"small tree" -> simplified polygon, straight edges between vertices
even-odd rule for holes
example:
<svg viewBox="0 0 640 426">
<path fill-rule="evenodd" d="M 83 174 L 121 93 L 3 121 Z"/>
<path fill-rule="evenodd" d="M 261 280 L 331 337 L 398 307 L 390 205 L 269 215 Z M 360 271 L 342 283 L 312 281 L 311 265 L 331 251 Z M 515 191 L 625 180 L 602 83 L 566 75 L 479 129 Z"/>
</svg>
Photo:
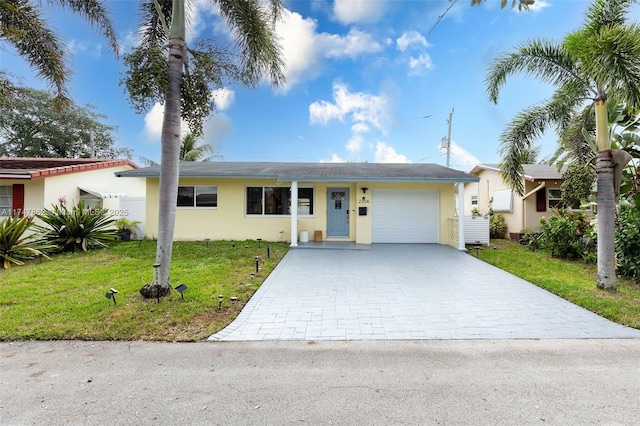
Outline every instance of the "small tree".
<svg viewBox="0 0 640 426">
<path fill-rule="evenodd" d="M 582 203 L 587 200 L 592 194 L 595 181 L 595 171 L 588 165 L 583 165 L 571 164 L 563 174 L 564 181 L 561 186 L 562 194 L 562 202 L 564 206 L 574 209 L 579 209 Z"/>
</svg>

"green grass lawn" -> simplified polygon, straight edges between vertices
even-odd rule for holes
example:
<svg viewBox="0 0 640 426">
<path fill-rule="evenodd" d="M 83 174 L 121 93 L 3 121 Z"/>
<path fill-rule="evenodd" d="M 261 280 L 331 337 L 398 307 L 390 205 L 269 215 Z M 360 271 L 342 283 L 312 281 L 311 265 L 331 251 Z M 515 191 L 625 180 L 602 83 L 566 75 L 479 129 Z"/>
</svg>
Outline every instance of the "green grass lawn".
<svg viewBox="0 0 640 426">
<path fill-rule="evenodd" d="M 267 258 L 267 243 L 254 241 L 236 242 L 234 248 L 230 241 L 211 241 L 208 246 L 203 242 L 178 242 L 174 244 L 172 268 L 172 286 L 184 283 L 188 287 L 182 300 L 177 290 L 160 300 L 146 300 L 138 292 L 143 285 L 152 283 L 156 241 L 115 242 L 110 248 L 81 253 L 70 253 L 52 256 L 51 260 L 35 261 L 23 266 L 0 270 L 0 340 L 49 339 L 190 341 L 199 341 L 222 329 L 234 319 L 262 282 L 287 252 L 288 243 L 270 243 L 270 258 Z M 104 295 L 112 287 L 118 290 L 115 304 Z M 255 256 L 261 256 L 259 273 L 253 279 L 250 274 L 255 271 Z M 218 294 L 224 295 L 222 310 L 218 308 Z M 229 301 L 232 296 L 238 297 L 236 302 Z"/>
<path fill-rule="evenodd" d="M 596 265 L 586 264 L 581 261 L 571 261 L 552 258 L 547 251 L 532 251 L 522 245 L 511 243 L 505 240 L 491 240 L 491 248 L 484 248 L 478 252 L 478 257 L 483 260 L 530 282 L 582 307 L 620 324 L 640 329 L 640 287 L 631 280 L 623 278 L 618 278 L 616 292 L 607 292 L 596 287 Z M 471 249 L 470 254 L 476 256 L 476 251 Z"/>
<path fill-rule="evenodd" d="M 271 243 L 270 258 L 266 259 L 266 244 L 253 241 L 240 242 L 212 241 L 208 246 L 203 242 L 179 242 L 174 244 L 172 275 L 173 286 L 183 283 L 187 285 L 184 301 L 176 291 L 159 301 L 142 299 L 139 288 L 152 282 L 155 251 L 155 241 L 113 243 L 111 248 L 83 253 L 71 253 L 53 256 L 51 260 L 35 261 L 23 266 L 0 271 L 0 340 L 52 339 L 189 341 L 200 341 L 222 329 L 234 319 L 259 286 L 289 249 L 287 243 Z M 544 251 L 530 251 L 526 247 L 496 239 L 490 247 L 479 251 L 480 258 L 615 322 L 640 329 L 640 287 L 629 280 L 618 279 L 618 292 L 612 293 L 597 289 L 595 285 L 596 266 L 552 258 Z M 112 287 L 118 290 L 115 306 L 104 294 Z M 255 269 L 255 256 L 261 256 L 259 274 L 254 278 L 250 278 Z M 218 308 L 218 294 L 224 295 L 222 310 Z M 237 302 L 230 302 L 232 295 L 238 298 Z"/>
</svg>

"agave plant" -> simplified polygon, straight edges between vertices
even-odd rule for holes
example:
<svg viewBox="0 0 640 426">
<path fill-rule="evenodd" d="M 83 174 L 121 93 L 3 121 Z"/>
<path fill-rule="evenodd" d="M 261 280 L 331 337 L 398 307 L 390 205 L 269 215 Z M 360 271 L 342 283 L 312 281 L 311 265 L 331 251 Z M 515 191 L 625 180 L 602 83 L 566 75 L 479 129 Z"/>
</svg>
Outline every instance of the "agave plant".
<svg viewBox="0 0 640 426">
<path fill-rule="evenodd" d="M 44 209 L 42 214 L 36 215 L 46 226 L 36 225 L 37 229 L 41 232 L 44 239 L 55 245 L 62 251 L 75 251 L 79 249 L 86 251 L 92 248 L 107 247 L 106 243 L 117 239 L 114 225 L 115 219 L 109 214 L 108 210 L 100 208 L 89 208 L 85 206 L 84 202 L 80 201 L 69 209 L 64 202 L 53 206 L 52 209 Z"/>
<path fill-rule="evenodd" d="M 54 245 L 38 240 L 33 234 L 26 235 L 28 230 L 33 226 L 33 217 L 20 217 L 16 215 L 0 221 L 0 262 L 3 269 L 8 269 L 12 264 L 19 265 L 23 265 L 25 261 L 33 259 L 37 256 L 42 256 L 47 257 L 44 251 L 55 247 Z"/>
</svg>

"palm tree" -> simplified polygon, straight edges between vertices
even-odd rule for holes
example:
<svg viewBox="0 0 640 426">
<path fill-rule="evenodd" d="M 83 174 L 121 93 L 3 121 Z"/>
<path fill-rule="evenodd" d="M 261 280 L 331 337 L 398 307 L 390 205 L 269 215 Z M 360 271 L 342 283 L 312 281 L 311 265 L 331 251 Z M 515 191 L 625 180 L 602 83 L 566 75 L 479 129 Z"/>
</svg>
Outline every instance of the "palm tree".
<svg viewBox="0 0 640 426">
<path fill-rule="evenodd" d="M 23 56 L 36 71 L 39 77 L 47 81 L 56 94 L 56 106 L 61 107 L 68 102 L 68 95 L 67 82 L 72 73 L 67 64 L 65 52 L 61 40 L 54 30 L 47 25 L 39 7 L 42 1 L 28 0 L 0 0 L 0 38 L 11 44 L 21 56 Z M 65 8 L 87 20 L 90 24 L 99 27 L 103 35 L 116 55 L 118 51 L 118 44 L 116 35 L 106 9 L 102 0 L 47 0 L 51 4 L 56 4 Z M 0 81 L 0 85 L 6 89 L 11 87 L 9 83 Z"/>
<path fill-rule="evenodd" d="M 219 156 L 213 155 L 213 147 L 209 144 L 198 144 L 198 138 L 191 132 L 183 136 L 180 148 L 179 161 L 209 161 L 216 157 L 221 157 Z M 207 154 L 212 154 L 208 156 Z"/>
<path fill-rule="evenodd" d="M 505 180 L 520 194 L 523 190 L 518 178 L 522 174 L 521 153 L 526 148 L 550 126 L 554 126 L 560 135 L 568 129 L 568 125 L 584 106 L 584 101 L 591 99 L 595 113 L 597 153 L 598 211 L 598 266 L 597 287 L 614 291 L 616 287 L 614 252 L 614 227 L 615 209 L 611 144 L 609 137 L 607 110 L 607 100 L 609 96 L 614 96 L 632 110 L 640 107 L 640 30 L 636 24 L 628 24 L 627 17 L 633 0 L 595 0 L 589 5 L 582 28 L 570 34 L 561 42 L 545 40 L 532 40 L 519 47 L 516 51 L 498 57 L 491 66 L 485 80 L 490 100 L 497 103 L 500 89 L 508 76 L 517 72 L 523 72 L 555 86 L 556 90 L 549 99 L 520 113 L 501 135 L 501 172 Z"/>
<path fill-rule="evenodd" d="M 282 7 L 281 0 L 262 1 L 258 0 L 211 1 L 218 6 L 221 17 L 232 30 L 239 55 L 232 51 L 220 48 L 218 44 L 206 41 L 196 45 L 199 51 L 191 50 L 186 43 L 185 0 L 145 0 L 141 5 L 143 31 L 140 46 L 124 60 L 131 68 L 124 81 L 134 105 L 139 111 L 148 108 L 150 100 L 161 96 L 165 109 L 161 138 L 161 155 L 158 234 L 156 253 L 156 270 L 154 278 L 155 295 L 162 296 L 171 291 L 170 272 L 179 172 L 181 117 L 188 121 L 191 132 L 198 136 L 202 133 L 202 123 L 213 107 L 209 85 L 222 86 L 223 75 L 250 86 L 256 86 L 267 73 L 273 86 L 284 83 L 283 64 L 280 47 L 276 40 L 273 24 L 280 15 Z M 168 45 L 168 56 L 161 54 L 163 47 Z M 192 66 L 185 72 L 189 58 L 193 59 Z"/>
</svg>

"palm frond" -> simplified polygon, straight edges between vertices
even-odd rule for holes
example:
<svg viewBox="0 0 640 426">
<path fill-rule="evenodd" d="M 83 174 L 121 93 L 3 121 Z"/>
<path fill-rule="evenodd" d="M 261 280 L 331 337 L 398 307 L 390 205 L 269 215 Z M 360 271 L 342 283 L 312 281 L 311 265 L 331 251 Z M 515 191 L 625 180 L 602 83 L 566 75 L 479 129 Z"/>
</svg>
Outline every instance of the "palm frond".
<svg viewBox="0 0 640 426">
<path fill-rule="evenodd" d="M 500 166 L 500 172 L 506 184 L 518 194 L 523 195 L 524 187 L 521 178 L 523 171 L 523 160 L 527 158 L 527 153 L 532 150 L 534 141 L 543 135 L 552 125 L 561 132 L 570 122 L 577 104 L 581 102 L 575 97 L 575 91 L 580 88 L 570 84 L 565 86 L 560 90 L 556 91 L 550 100 L 525 110 L 518 114 L 501 135 L 499 152 L 501 157 Z"/>
<path fill-rule="evenodd" d="M 603 28 L 599 34 L 593 36 L 586 40 L 585 47 L 581 55 L 581 66 L 586 74 L 590 75 L 600 87 L 603 87 L 607 94 L 618 97 L 631 108 L 640 108 L 640 29 L 636 24 L 626 27 Z"/>
<path fill-rule="evenodd" d="M 274 28 L 266 17 L 274 17 L 274 12 L 279 12 L 280 8 L 274 9 L 273 5 L 277 0 L 271 0 L 271 6 L 267 7 L 259 1 L 251 0 L 217 0 L 221 15 L 234 35 L 236 44 L 240 50 L 240 64 L 249 85 L 257 85 L 265 74 L 269 76 L 272 85 L 277 86 L 284 84 L 284 72 L 285 64 L 281 54 L 281 47 L 277 40 Z"/>
<path fill-rule="evenodd" d="M 111 50 L 118 56 L 119 52 L 119 46 L 117 34 L 109 17 L 109 11 L 105 6 L 103 1 L 99 0 L 47 0 L 51 3 L 57 3 L 81 17 L 92 25 L 97 26 L 101 31 L 103 36 L 108 42 Z"/>
<path fill-rule="evenodd" d="M 627 18 L 631 7 L 637 0 L 593 0 L 588 7 L 585 17 L 583 28 L 593 34 L 598 33 L 602 28 L 607 27 L 624 26 L 627 22 Z"/>
<path fill-rule="evenodd" d="M 589 81 L 580 75 L 575 60 L 562 44 L 546 40 L 531 40 L 520 46 L 515 52 L 500 55 L 493 61 L 485 78 L 485 84 L 488 96 L 492 102 L 497 103 L 499 96 L 499 91 L 505 83 L 508 76 L 521 72 L 535 77 L 541 81 L 560 87 L 570 84 L 583 87 L 585 90 L 591 86 Z"/>
<path fill-rule="evenodd" d="M 37 75 L 47 81 L 57 94 L 57 107 L 61 108 L 69 103 L 67 84 L 71 71 L 65 60 L 63 44 L 55 31 L 46 25 L 40 11 L 23 1 L 15 0 L 6 0 L 1 2 L 0 15 L 0 35 L 16 48 L 18 53 L 25 58 L 30 65 L 35 69 Z"/>
</svg>

